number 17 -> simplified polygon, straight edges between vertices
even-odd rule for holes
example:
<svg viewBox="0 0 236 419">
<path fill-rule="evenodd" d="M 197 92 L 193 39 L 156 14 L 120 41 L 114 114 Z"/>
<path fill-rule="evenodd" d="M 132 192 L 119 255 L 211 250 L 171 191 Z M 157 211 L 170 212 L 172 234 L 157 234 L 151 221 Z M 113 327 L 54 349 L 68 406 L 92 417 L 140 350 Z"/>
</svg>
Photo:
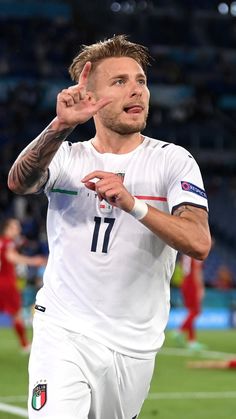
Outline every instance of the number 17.
<svg viewBox="0 0 236 419">
<path fill-rule="evenodd" d="M 115 218 L 104 218 L 104 223 L 107 223 L 108 225 L 105 231 L 103 243 L 102 250 L 103 253 L 107 253 L 108 246 L 109 242 L 110 234 L 114 224 L 115 220 Z M 99 233 L 102 219 L 103 218 L 95 216 L 94 219 L 95 223 L 92 241 L 91 250 L 92 252 L 96 252 L 97 250 L 97 246 Z"/>
</svg>

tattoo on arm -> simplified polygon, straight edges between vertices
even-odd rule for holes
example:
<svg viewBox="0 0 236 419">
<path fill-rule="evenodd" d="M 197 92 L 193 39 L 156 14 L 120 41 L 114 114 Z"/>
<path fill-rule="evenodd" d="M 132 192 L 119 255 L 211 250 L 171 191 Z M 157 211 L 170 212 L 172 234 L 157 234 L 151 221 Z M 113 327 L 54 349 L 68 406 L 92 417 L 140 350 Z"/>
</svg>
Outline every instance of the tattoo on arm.
<svg viewBox="0 0 236 419">
<path fill-rule="evenodd" d="M 175 216 L 181 216 L 182 213 L 186 211 L 194 212 L 193 211 L 192 206 L 186 205 L 187 204 L 183 205 L 182 205 L 175 210 L 174 213 Z"/>
<path fill-rule="evenodd" d="M 188 215 L 192 218 L 190 219 L 195 219 L 199 221 L 201 221 L 201 223 L 208 223 L 208 215 L 207 208 L 195 206 L 193 205 L 183 204 L 174 211 L 173 215 L 181 217 L 183 213 L 186 216 Z"/>
<path fill-rule="evenodd" d="M 8 181 L 9 187 L 19 193 L 25 193 L 38 190 L 46 183 L 48 175 L 48 167 L 51 161 L 61 144 L 72 131 L 72 129 L 67 129 L 57 132 L 49 127 L 22 152 L 13 165 L 10 171 Z"/>
</svg>

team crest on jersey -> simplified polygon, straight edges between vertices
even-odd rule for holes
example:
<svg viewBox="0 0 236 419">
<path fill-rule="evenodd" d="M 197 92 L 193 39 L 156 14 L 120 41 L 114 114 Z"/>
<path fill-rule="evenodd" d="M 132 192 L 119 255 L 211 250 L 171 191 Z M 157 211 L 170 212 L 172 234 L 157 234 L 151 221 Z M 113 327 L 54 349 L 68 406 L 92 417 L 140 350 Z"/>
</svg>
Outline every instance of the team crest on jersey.
<svg viewBox="0 0 236 419">
<path fill-rule="evenodd" d="M 45 383 L 41 384 L 38 384 L 34 387 L 32 397 L 32 405 L 33 409 L 38 411 L 39 410 L 45 406 L 47 399 L 47 384 Z"/>
<path fill-rule="evenodd" d="M 108 203 L 104 198 L 102 201 L 99 201 L 99 209 L 101 213 L 111 213 L 113 209 L 112 205 Z"/>
<path fill-rule="evenodd" d="M 197 186 L 189 182 L 185 181 L 181 181 L 181 184 L 182 190 L 189 192 L 195 193 L 196 194 L 206 199 L 207 199 L 207 196 L 205 191 Z"/>
</svg>

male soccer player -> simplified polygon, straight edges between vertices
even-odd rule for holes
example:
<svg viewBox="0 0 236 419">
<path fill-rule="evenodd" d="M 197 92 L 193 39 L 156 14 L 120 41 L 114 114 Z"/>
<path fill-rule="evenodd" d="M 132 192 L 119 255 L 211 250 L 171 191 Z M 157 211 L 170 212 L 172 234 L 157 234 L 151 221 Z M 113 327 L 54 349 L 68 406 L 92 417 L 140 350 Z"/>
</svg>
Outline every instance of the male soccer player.
<svg viewBox="0 0 236 419">
<path fill-rule="evenodd" d="M 39 256 L 27 256 L 19 253 L 16 247 L 16 239 L 19 237 L 21 229 L 20 222 L 14 218 L 6 218 L 2 223 L 0 227 L 0 311 L 9 314 L 12 319 L 12 325 L 18 337 L 23 352 L 28 352 L 30 347 L 21 313 L 21 296 L 17 286 L 16 279 L 17 281 L 15 266 L 17 264 L 23 264 L 31 266 L 41 266 L 46 264 L 46 258 Z"/>
<path fill-rule="evenodd" d="M 180 262 L 182 268 L 183 276 L 183 281 L 181 285 L 181 291 L 183 299 L 183 303 L 187 310 L 187 314 L 179 328 L 179 329 L 174 335 L 175 339 L 181 346 L 187 344 L 188 349 L 199 350 L 204 349 L 204 345 L 197 341 L 195 321 L 200 314 L 202 302 L 204 295 L 203 268 L 203 262 L 187 255 L 181 255 Z"/>
<path fill-rule="evenodd" d="M 44 285 L 37 295 L 33 342 L 29 368 L 30 373 L 29 394 L 29 418 L 98 419 L 135 419 L 148 393 L 156 354 L 164 342 L 164 330 L 168 319 L 170 294 L 169 285 L 178 250 L 202 260 L 208 255 L 211 242 L 208 224 L 207 199 L 198 165 L 186 150 L 173 144 L 146 137 L 141 133 L 145 127 L 148 113 L 149 99 L 146 72 L 149 56 L 145 47 L 128 41 L 126 36 L 118 35 L 110 39 L 82 48 L 70 67 L 70 74 L 77 84 L 61 91 L 57 98 L 57 115 L 50 125 L 20 154 L 9 173 L 9 188 L 17 193 L 24 194 L 44 190 L 49 200 L 47 225 L 50 255 L 44 276 Z M 75 126 L 82 124 L 93 116 L 96 132 L 91 140 L 72 144 L 65 140 Z"/>
<path fill-rule="evenodd" d="M 229 360 L 212 360 L 194 361 L 188 362 L 187 366 L 190 368 L 203 369 L 231 369 L 236 370 L 236 359 L 233 359 Z"/>
</svg>

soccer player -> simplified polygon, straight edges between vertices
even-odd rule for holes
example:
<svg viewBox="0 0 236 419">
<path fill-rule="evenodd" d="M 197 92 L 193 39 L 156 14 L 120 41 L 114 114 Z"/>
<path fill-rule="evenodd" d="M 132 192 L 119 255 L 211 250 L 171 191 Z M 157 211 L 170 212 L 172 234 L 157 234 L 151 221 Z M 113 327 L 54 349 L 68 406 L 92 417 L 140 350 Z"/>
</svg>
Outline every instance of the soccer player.
<svg viewBox="0 0 236 419">
<path fill-rule="evenodd" d="M 133 419 L 137 417 L 148 392 L 154 368 L 155 356 L 163 344 L 170 303 L 170 281 L 178 250 L 201 260 L 208 255 L 211 242 L 208 224 L 207 199 L 198 165 L 188 151 L 173 144 L 147 137 L 141 133 L 145 127 L 148 113 L 149 97 L 146 74 L 149 55 L 145 47 L 131 42 L 122 34 L 109 39 L 83 47 L 70 66 L 70 73 L 76 84 L 61 91 L 57 96 L 56 117 L 45 130 L 22 151 L 10 170 L 8 183 L 11 190 L 21 194 L 45 191 L 49 201 L 47 224 L 49 246 L 49 257 L 44 276 L 44 285 L 37 294 L 34 322 L 34 335 L 29 367 L 29 418 L 98 419 Z M 84 142 L 71 143 L 65 140 L 76 126 L 84 123 L 93 116 L 96 131 L 94 137 Z"/>
<path fill-rule="evenodd" d="M 188 362 L 187 366 L 190 368 L 203 369 L 232 369 L 236 370 L 236 359 L 232 359 L 230 360 L 214 360 L 198 361 L 194 361 Z"/>
<path fill-rule="evenodd" d="M 9 314 L 12 319 L 12 325 L 17 335 L 23 352 L 28 352 L 30 347 L 27 337 L 27 335 L 21 313 L 21 296 L 17 286 L 16 279 L 17 281 L 15 266 L 17 264 L 22 264 L 32 266 L 41 266 L 46 264 L 45 258 L 40 256 L 27 256 L 19 253 L 16 247 L 16 241 L 20 234 L 21 230 L 20 222 L 14 218 L 6 218 L 2 223 L 0 227 L 0 311 Z"/>
<path fill-rule="evenodd" d="M 204 349 L 206 347 L 204 345 L 197 341 L 196 332 L 196 327 L 195 322 L 201 311 L 202 300 L 204 296 L 203 267 L 203 262 L 187 255 L 181 255 L 180 262 L 182 268 L 183 276 L 183 280 L 181 286 L 181 291 L 183 299 L 184 305 L 187 310 L 187 314 L 182 323 L 178 331 L 174 335 L 175 339 L 181 346 L 185 346 L 186 342 L 189 349 L 198 350 Z M 187 339 L 187 342 L 184 340 Z"/>
</svg>

